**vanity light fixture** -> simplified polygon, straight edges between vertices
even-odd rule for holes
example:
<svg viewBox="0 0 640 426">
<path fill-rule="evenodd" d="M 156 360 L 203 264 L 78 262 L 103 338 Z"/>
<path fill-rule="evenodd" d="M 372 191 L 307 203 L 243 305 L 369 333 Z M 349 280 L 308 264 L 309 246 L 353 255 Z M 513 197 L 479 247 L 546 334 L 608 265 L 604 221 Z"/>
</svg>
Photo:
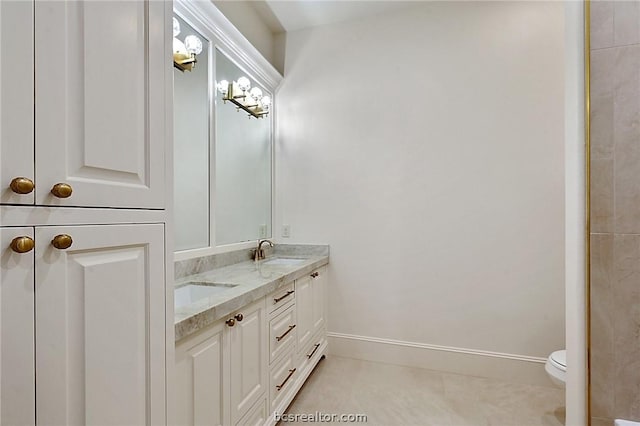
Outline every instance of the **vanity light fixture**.
<svg viewBox="0 0 640 426">
<path fill-rule="evenodd" d="M 173 16 L 173 53 L 174 67 L 183 72 L 186 70 L 191 71 L 197 62 L 196 56 L 202 52 L 202 42 L 196 35 L 189 35 L 185 37 L 184 42 L 178 39 L 177 37 L 180 33 L 180 25 L 178 20 Z"/>
<path fill-rule="evenodd" d="M 249 114 L 249 118 L 252 116 L 257 118 L 261 118 L 268 115 L 271 104 L 271 98 L 263 94 L 261 89 L 257 87 L 251 88 L 251 81 L 246 77 L 242 76 L 236 81 L 229 82 L 226 80 L 222 80 L 216 84 L 216 88 L 221 95 L 224 103 L 228 101 L 233 103 L 238 111 L 241 109 Z"/>
</svg>

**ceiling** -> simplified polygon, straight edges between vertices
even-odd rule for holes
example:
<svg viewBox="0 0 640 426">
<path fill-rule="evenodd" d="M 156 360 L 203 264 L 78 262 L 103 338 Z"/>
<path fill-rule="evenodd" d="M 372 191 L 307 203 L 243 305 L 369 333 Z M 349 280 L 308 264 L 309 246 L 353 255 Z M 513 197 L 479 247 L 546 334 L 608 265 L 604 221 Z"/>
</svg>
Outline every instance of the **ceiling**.
<svg viewBox="0 0 640 426">
<path fill-rule="evenodd" d="M 389 0 L 385 1 L 374 0 L 370 1 L 334 0 L 264 0 L 285 31 L 294 31 L 315 26 L 357 19 L 363 17 L 384 13 L 415 5 L 416 1 Z"/>
</svg>

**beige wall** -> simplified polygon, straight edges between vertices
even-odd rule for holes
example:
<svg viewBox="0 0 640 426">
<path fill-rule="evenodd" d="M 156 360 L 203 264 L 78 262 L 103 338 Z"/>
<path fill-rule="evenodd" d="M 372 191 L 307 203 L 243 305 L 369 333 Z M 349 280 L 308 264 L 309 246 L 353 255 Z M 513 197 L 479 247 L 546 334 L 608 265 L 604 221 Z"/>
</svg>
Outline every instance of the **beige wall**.
<svg viewBox="0 0 640 426">
<path fill-rule="evenodd" d="M 591 21 L 591 229 L 591 362 L 592 413 L 594 425 L 609 424 L 616 418 L 640 421 L 640 308 L 640 55 L 640 2 L 592 2 Z"/>
<path fill-rule="evenodd" d="M 282 52 L 283 48 L 282 43 L 278 41 L 277 37 L 282 38 L 282 28 L 263 1 L 225 0 L 213 0 L 214 4 L 225 16 L 270 63 L 282 74 L 284 66 L 284 60 Z"/>
<path fill-rule="evenodd" d="M 331 244 L 329 330 L 335 333 L 429 345 L 531 357 L 538 363 L 529 362 L 547 382 L 542 363 L 550 352 L 564 348 L 564 14 L 561 2 L 422 2 L 404 11 L 287 33 L 286 76 L 278 95 L 278 133 L 276 145 L 276 232 L 285 224 L 291 225 L 291 243 L 327 243 Z"/>
</svg>

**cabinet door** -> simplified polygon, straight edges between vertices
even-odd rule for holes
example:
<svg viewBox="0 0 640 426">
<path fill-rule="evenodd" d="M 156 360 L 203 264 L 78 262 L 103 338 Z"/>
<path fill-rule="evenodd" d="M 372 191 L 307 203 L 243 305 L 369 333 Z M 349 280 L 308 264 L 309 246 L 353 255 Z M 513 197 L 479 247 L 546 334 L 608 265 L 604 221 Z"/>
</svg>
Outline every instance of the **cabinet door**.
<svg viewBox="0 0 640 426">
<path fill-rule="evenodd" d="M 326 268 L 322 268 L 313 273 L 312 284 L 313 302 L 312 311 L 313 335 L 325 326 L 326 292 L 327 272 Z"/>
<path fill-rule="evenodd" d="M 9 246 L 14 238 L 26 236 L 33 239 L 33 228 L 0 228 L 0 396 L 0 425 L 35 425 L 34 317 L 34 252 L 18 253 L 11 250 Z"/>
<path fill-rule="evenodd" d="M 185 339 L 177 344 L 175 353 L 176 371 L 176 403 L 175 412 L 176 416 L 172 423 L 178 425 L 199 425 L 206 426 L 224 425 L 230 422 L 223 417 L 229 413 L 223 409 L 225 388 L 229 380 L 223 376 L 228 370 L 228 361 L 226 335 L 226 326 L 223 322 L 219 322 L 194 337 Z"/>
<path fill-rule="evenodd" d="M 83 1 L 37 1 L 35 8 L 36 146 L 36 172 L 37 176 L 36 203 L 45 205 L 164 208 L 164 188 L 165 78 L 170 64 L 165 49 L 165 1 L 119 1 L 87 0 Z M 56 183 L 66 183 L 74 189 L 70 198 L 57 198 L 49 192 Z"/>
<path fill-rule="evenodd" d="M 15 177 L 24 177 L 34 181 L 34 87 L 33 7 L 33 1 L 0 1 L 0 204 L 33 204 L 34 200 L 33 192 L 22 195 L 14 193 L 8 186 Z"/>
<path fill-rule="evenodd" d="M 160 224 L 146 225 L 124 225 L 36 227 L 36 383 L 37 423 L 43 425 L 133 425 L 165 424 L 165 327 L 164 226 Z M 72 246 L 64 250 L 54 248 L 51 242 L 56 236 L 66 234 L 73 238 Z"/>
<path fill-rule="evenodd" d="M 297 346 L 298 350 L 303 350 L 308 344 L 313 334 L 313 294 L 312 279 L 309 275 L 295 281 L 297 320 L 298 327 L 297 334 L 298 344 Z"/>
<path fill-rule="evenodd" d="M 267 405 L 266 398 L 263 398 L 252 408 L 246 416 L 237 423 L 237 426 L 264 426 L 267 422 Z"/>
<path fill-rule="evenodd" d="M 231 423 L 236 424 L 242 417 L 265 393 L 268 381 L 267 369 L 268 361 L 267 337 L 268 327 L 266 323 L 266 308 L 265 299 L 244 308 L 239 311 L 243 316 L 242 321 L 236 321 L 234 327 L 229 327 L 230 345 L 230 367 Z"/>
</svg>

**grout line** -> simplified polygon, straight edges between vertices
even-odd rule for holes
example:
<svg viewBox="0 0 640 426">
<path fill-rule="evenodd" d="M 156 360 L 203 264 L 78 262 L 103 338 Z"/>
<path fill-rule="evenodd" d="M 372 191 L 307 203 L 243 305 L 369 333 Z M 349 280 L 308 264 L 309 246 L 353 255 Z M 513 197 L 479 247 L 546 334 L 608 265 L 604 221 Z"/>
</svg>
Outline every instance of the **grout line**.
<svg viewBox="0 0 640 426">
<path fill-rule="evenodd" d="M 619 48 L 632 47 L 636 46 L 640 48 L 640 42 L 636 42 L 638 43 L 633 43 L 618 45 L 603 47 L 595 48 L 591 48 L 591 52 L 597 51 L 601 51 Z"/>
</svg>

